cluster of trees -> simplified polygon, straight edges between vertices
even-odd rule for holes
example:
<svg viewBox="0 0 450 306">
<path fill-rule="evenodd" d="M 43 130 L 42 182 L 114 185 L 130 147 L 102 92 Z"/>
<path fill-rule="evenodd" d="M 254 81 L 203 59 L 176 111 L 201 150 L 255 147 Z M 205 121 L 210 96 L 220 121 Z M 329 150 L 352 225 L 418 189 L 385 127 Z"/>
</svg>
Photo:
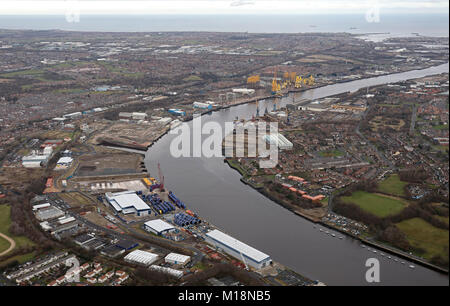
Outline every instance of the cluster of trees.
<svg viewBox="0 0 450 306">
<path fill-rule="evenodd" d="M 145 285 L 163 285 L 172 284 L 176 282 L 177 280 L 176 278 L 168 274 L 164 273 L 160 271 L 157 271 L 142 267 L 138 267 L 135 271 L 134 274 L 136 278 L 143 280 Z"/>
<path fill-rule="evenodd" d="M 53 243 L 46 235 L 42 233 L 34 222 L 35 221 L 33 216 L 30 216 L 31 212 L 31 208 L 29 204 L 29 199 L 28 195 L 20 196 L 12 194 L 8 196 L 11 207 L 11 224 L 9 230 L 13 235 L 18 236 L 25 236 L 34 242 L 35 242 L 38 247 L 42 249 L 47 249 L 52 247 Z"/>
<path fill-rule="evenodd" d="M 280 184 L 272 182 L 268 184 L 268 189 L 272 192 L 268 193 L 266 191 L 266 196 L 278 202 L 286 200 L 291 204 L 295 204 L 304 209 L 311 209 L 318 208 L 322 207 L 321 203 L 313 202 L 309 200 L 303 198 L 298 194 L 291 191 L 283 187 Z M 272 194 L 274 190 L 277 195 Z"/>
<path fill-rule="evenodd" d="M 401 181 L 412 183 L 421 183 L 425 181 L 428 177 L 428 175 L 425 170 L 424 170 L 420 168 L 408 168 L 410 169 L 406 169 L 399 171 L 399 177 Z"/>
</svg>

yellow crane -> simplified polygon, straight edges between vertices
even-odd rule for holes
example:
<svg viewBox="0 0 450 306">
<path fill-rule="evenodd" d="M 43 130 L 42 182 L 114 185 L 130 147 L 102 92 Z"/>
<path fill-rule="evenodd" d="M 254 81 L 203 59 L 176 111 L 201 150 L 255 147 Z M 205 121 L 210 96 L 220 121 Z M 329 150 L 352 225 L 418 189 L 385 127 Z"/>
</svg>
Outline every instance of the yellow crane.
<svg viewBox="0 0 450 306">
<path fill-rule="evenodd" d="M 251 85 L 255 85 L 259 83 L 260 81 L 260 76 L 258 75 L 255 75 L 248 77 L 247 82 L 247 84 Z"/>
<path fill-rule="evenodd" d="M 281 92 L 281 86 L 282 85 L 278 84 L 277 76 L 277 72 L 275 69 L 274 76 L 272 83 L 272 95 L 275 95 L 279 93 L 280 90 Z"/>
<path fill-rule="evenodd" d="M 303 80 L 301 76 L 296 76 L 295 84 L 295 88 L 301 88 L 303 83 Z"/>
</svg>

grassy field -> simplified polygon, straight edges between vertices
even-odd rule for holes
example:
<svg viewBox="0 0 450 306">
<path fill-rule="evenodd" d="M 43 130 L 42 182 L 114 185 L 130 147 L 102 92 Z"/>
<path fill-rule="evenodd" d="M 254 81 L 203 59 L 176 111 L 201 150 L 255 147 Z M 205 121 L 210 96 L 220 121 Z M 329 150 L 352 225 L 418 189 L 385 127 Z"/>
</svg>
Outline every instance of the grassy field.
<svg viewBox="0 0 450 306">
<path fill-rule="evenodd" d="M 406 235 L 409 242 L 413 247 L 422 249 L 426 252 L 422 256 L 427 259 L 430 259 L 434 256 L 438 255 L 444 258 L 448 258 L 449 236 L 449 231 L 447 230 L 437 228 L 419 218 L 412 218 L 396 224 L 397 227 Z"/>
<path fill-rule="evenodd" d="M 449 224 L 449 217 L 439 216 L 434 216 L 443 222 L 446 222 L 444 223 Z"/>
<path fill-rule="evenodd" d="M 323 151 L 318 154 L 322 157 L 339 157 L 344 155 L 344 152 L 337 150 L 331 150 L 329 151 Z"/>
<path fill-rule="evenodd" d="M 15 236 L 10 234 L 9 229 L 11 223 L 10 216 L 10 207 L 7 205 L 0 205 L 0 232 L 12 238 L 16 243 L 16 247 L 19 247 L 29 245 L 34 245 L 34 243 L 27 238 L 28 237 L 20 236 Z M 9 243 L 5 240 L 0 238 L 0 252 L 4 251 L 5 250 L 9 247 Z"/>
<path fill-rule="evenodd" d="M 376 216 L 380 217 L 384 217 L 396 214 L 400 212 L 407 204 L 399 199 L 390 198 L 377 194 L 370 193 L 363 191 L 355 191 L 351 196 L 347 196 L 341 197 L 342 201 L 346 203 L 354 204 L 358 206 L 363 210 Z"/>
<path fill-rule="evenodd" d="M 378 188 L 380 192 L 397 196 L 405 196 L 404 187 L 408 184 L 405 182 L 401 181 L 398 175 L 397 174 L 393 174 L 386 179 L 379 183 Z"/>
<path fill-rule="evenodd" d="M 4 238 L 0 237 L 0 253 L 8 249 L 10 245 L 10 243 L 6 240 Z"/>
</svg>

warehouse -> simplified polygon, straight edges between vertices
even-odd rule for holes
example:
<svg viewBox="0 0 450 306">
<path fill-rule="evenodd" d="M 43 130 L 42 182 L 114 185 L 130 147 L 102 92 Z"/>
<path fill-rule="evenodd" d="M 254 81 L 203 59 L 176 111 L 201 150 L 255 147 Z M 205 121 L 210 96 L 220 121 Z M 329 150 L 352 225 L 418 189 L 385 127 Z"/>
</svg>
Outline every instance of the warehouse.
<svg viewBox="0 0 450 306">
<path fill-rule="evenodd" d="M 124 257 L 124 260 L 131 263 L 147 266 L 149 266 L 153 263 L 158 259 L 158 255 L 148 252 L 139 250 L 135 250 Z"/>
<path fill-rule="evenodd" d="M 281 150 L 290 150 L 293 148 L 293 144 L 282 135 L 280 134 L 273 134 L 269 135 L 265 135 L 264 137 L 264 140 L 269 144 L 276 145 Z"/>
<path fill-rule="evenodd" d="M 35 211 L 40 209 L 47 208 L 51 206 L 50 203 L 44 203 L 42 204 L 38 204 L 33 206 L 33 211 Z"/>
<path fill-rule="evenodd" d="M 144 225 L 144 229 L 149 232 L 151 232 L 155 234 L 160 235 L 167 232 L 171 232 L 175 230 L 175 227 L 168 223 L 162 220 L 158 219 L 154 220 L 152 220 L 145 223 Z"/>
<path fill-rule="evenodd" d="M 171 268 L 158 266 L 157 265 L 153 265 L 149 268 L 152 270 L 158 271 L 163 273 L 171 275 L 177 278 L 181 278 L 184 274 L 183 271 L 177 270 Z"/>
<path fill-rule="evenodd" d="M 165 258 L 165 262 L 168 263 L 176 265 L 183 265 L 183 266 L 190 262 L 191 259 L 190 256 L 174 253 L 169 253 Z"/>
<path fill-rule="evenodd" d="M 57 162 L 57 167 L 61 167 L 61 168 L 65 167 L 65 168 L 69 167 L 72 163 L 74 158 L 66 156 L 65 157 L 61 157 Z"/>
<path fill-rule="evenodd" d="M 105 196 L 110 205 L 111 205 L 117 213 L 121 212 L 124 214 L 135 214 L 138 216 L 145 216 L 151 213 L 151 208 L 133 191 L 124 191 L 126 192 L 112 193 L 106 193 Z"/>
<path fill-rule="evenodd" d="M 244 263 L 253 267 L 253 268 L 260 269 L 272 263 L 270 256 L 257 250 L 238 240 L 218 230 L 214 230 L 207 233 L 205 241 L 209 243 L 222 250 L 228 254 L 240 260 L 246 261 Z"/>
<path fill-rule="evenodd" d="M 53 219 L 61 217 L 65 215 L 65 213 L 61 210 L 55 207 L 52 206 L 50 207 L 38 210 L 35 214 L 36 218 L 40 221 L 44 221 Z"/>
<path fill-rule="evenodd" d="M 194 101 L 193 106 L 194 108 L 205 109 L 211 110 L 212 109 L 212 105 L 207 103 L 195 102 Z"/>
</svg>

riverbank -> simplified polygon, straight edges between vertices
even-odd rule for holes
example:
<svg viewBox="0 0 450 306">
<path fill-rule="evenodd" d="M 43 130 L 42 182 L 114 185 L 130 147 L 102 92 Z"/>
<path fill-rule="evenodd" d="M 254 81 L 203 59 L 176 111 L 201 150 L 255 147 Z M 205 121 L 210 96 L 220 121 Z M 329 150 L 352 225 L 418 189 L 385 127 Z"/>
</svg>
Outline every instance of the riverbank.
<svg viewBox="0 0 450 306">
<path fill-rule="evenodd" d="M 328 239 L 317 230 L 313 230 L 313 224 L 319 224 L 303 216 L 298 219 L 299 214 L 284 208 L 260 193 L 250 192 L 246 185 L 257 188 L 241 180 L 237 182 L 235 173 L 223 164 L 225 158 L 217 158 L 217 162 L 207 158 L 185 159 L 177 159 L 167 154 L 167 148 L 173 135 L 168 136 L 152 145 L 147 154 L 146 166 L 154 171 L 155 165 L 160 162 L 166 176 L 170 178 L 170 186 L 188 202 L 193 209 L 229 232 L 237 238 L 242 239 L 272 255 L 279 261 L 301 274 L 313 279 L 320 279 L 331 285 L 336 284 L 360 285 L 365 283 L 360 280 L 366 271 L 364 265 L 359 265 L 367 256 L 367 251 L 360 247 L 356 239 Z M 295 97 L 296 102 L 306 97 L 312 100 L 373 86 L 404 81 L 430 75 L 445 73 L 448 65 L 442 65 L 425 71 L 415 71 L 386 77 L 374 78 L 364 82 L 352 81 L 343 85 L 312 89 Z M 386 259 L 380 258 L 386 268 L 383 281 L 384 285 L 405 284 L 441 284 L 448 283 L 448 277 L 420 265 L 411 273 L 411 269 L 400 265 Z M 221 123 L 238 117 L 250 119 L 255 112 L 255 104 L 244 106 L 237 106 L 223 112 L 211 111 L 207 119 Z M 269 235 L 259 235 L 266 230 L 268 217 L 276 227 L 271 227 Z M 333 252 L 335 260 L 340 263 L 337 267 L 327 259 L 329 252 Z M 260 101 L 260 107 L 268 106 L 273 100 Z M 281 101 L 280 105 L 284 106 L 292 100 L 292 96 Z M 206 166 L 213 171 L 198 172 Z M 220 185 L 220 189 L 204 187 Z M 314 248 L 307 246 L 314 240 Z M 348 261 L 349 256 L 358 260 Z M 248 216 L 252 216 L 252 222 L 248 222 Z M 190 179 L 195 172 L 196 180 Z M 281 241 L 278 237 L 285 237 Z M 347 275 L 345 279 L 340 276 Z"/>
<path fill-rule="evenodd" d="M 317 218 L 305 213 L 300 212 L 294 209 L 293 208 L 277 198 L 272 196 L 269 192 L 263 188 L 254 186 L 254 185 L 248 182 L 242 177 L 241 177 L 240 181 L 252 188 L 279 205 L 293 213 L 309 221 L 336 231 L 341 233 L 351 238 L 359 241 L 376 249 L 381 250 L 401 258 L 406 259 L 410 261 L 440 273 L 447 274 L 450 272 L 445 269 L 427 262 L 398 250 L 394 249 L 382 244 L 374 242 L 369 240 L 352 234 L 339 228 L 323 222 L 321 218 Z M 231 168 L 237 171 L 242 175 L 241 171 L 234 165 L 233 165 L 228 162 L 226 162 Z"/>
</svg>

